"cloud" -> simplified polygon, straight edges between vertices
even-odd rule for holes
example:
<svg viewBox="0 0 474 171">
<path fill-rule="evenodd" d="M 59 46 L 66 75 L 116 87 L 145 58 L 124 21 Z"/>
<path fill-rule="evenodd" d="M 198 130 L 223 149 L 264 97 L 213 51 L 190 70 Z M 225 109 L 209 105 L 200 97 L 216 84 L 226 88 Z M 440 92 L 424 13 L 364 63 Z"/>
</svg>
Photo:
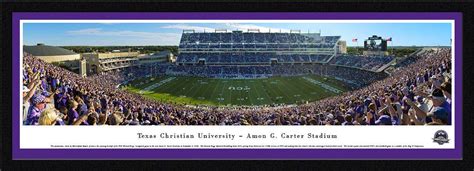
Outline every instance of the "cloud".
<svg viewBox="0 0 474 171">
<path fill-rule="evenodd" d="M 132 45 L 178 45 L 182 34 L 178 33 L 148 32 L 144 31 L 118 30 L 110 31 L 99 28 L 88 28 L 84 29 L 66 31 L 66 34 L 72 36 L 93 36 L 93 38 L 81 39 L 78 43 L 96 44 L 107 45 L 129 44 Z M 288 32 L 291 30 L 287 29 L 268 27 L 260 26 L 252 24 L 225 23 L 223 27 L 230 30 L 242 30 L 246 31 L 249 29 L 258 29 L 262 32 L 267 32 L 269 29 L 272 32 L 278 32 L 281 30 L 283 32 Z M 199 32 L 205 31 L 213 31 L 216 29 L 208 27 L 196 26 L 184 24 L 173 24 L 161 27 L 161 28 L 176 29 L 184 30 L 189 29 L 193 29 Z M 75 40 L 71 38 L 70 44 L 74 44 Z"/>
<path fill-rule="evenodd" d="M 175 24 L 173 25 L 167 25 L 160 28 L 164 28 L 173 29 L 188 30 L 203 31 L 205 30 L 208 31 L 213 31 L 216 29 L 208 27 L 194 26 L 183 24 Z"/>
<path fill-rule="evenodd" d="M 105 23 L 100 23 L 98 24 L 108 25 L 112 25 L 121 24 L 121 23 L 107 22 L 103 22 Z"/>
<path fill-rule="evenodd" d="M 89 29 L 85 29 L 77 30 L 69 31 L 66 33 L 70 34 L 75 35 L 80 35 L 95 34 L 100 33 L 102 29 L 100 28 L 87 28 Z"/>
<path fill-rule="evenodd" d="M 86 28 L 88 29 L 74 30 L 73 30 L 65 32 L 69 35 L 78 36 L 76 35 L 87 36 L 96 36 L 107 37 L 126 38 L 130 40 L 136 40 L 138 41 L 143 40 L 152 41 L 156 41 L 156 44 L 164 45 L 179 44 L 180 37 L 181 35 L 177 33 L 166 33 L 150 32 L 132 31 L 128 30 L 114 31 L 105 31 L 101 28 Z"/>
<path fill-rule="evenodd" d="M 279 28 L 275 28 L 260 26 L 252 24 L 246 24 L 230 23 L 226 23 L 225 25 L 230 28 L 233 29 L 237 29 L 247 31 L 249 29 L 258 29 L 262 32 L 266 32 L 270 30 L 270 32 L 280 32 L 281 29 L 281 32 L 290 32 L 290 30 L 288 29 Z"/>
</svg>

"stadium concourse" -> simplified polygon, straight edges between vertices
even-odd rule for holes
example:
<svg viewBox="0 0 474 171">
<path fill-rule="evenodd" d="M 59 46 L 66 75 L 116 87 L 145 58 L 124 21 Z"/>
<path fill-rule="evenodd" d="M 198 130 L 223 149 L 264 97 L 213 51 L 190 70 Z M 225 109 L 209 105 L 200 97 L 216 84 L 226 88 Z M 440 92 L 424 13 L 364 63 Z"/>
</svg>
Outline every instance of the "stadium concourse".
<svg viewBox="0 0 474 171">
<path fill-rule="evenodd" d="M 236 66 L 210 66 L 206 65 L 189 67 L 176 65 L 140 66 L 153 68 L 140 70 L 130 68 L 121 71 L 104 73 L 84 78 L 79 75 L 65 69 L 58 67 L 25 53 L 23 60 L 23 86 L 22 90 L 23 100 L 23 119 L 25 125 L 426 125 L 451 125 L 451 48 L 438 48 L 436 49 L 425 49 L 397 64 L 392 66 L 388 75 L 378 77 L 373 75 L 381 74 L 369 70 L 378 65 L 380 58 L 350 58 L 344 59 L 339 62 L 333 57 L 327 64 L 247 66 L 240 68 Z M 183 73 L 192 75 L 211 76 L 215 73 L 231 73 L 235 75 L 246 73 L 250 75 L 258 73 L 273 75 L 296 75 L 308 72 L 313 68 L 317 69 L 322 67 L 321 72 L 310 72 L 314 74 L 325 74 L 363 85 L 342 94 L 306 104 L 294 106 L 239 106 L 230 108 L 189 106 L 158 102 L 117 88 L 118 84 L 137 78 L 153 74 Z"/>
</svg>

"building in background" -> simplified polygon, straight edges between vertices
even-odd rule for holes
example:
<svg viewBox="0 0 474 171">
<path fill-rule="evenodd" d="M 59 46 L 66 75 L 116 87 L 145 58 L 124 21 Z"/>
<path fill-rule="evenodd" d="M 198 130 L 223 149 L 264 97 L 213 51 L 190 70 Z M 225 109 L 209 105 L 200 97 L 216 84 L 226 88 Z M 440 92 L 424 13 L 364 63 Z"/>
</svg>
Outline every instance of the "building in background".
<svg viewBox="0 0 474 171">
<path fill-rule="evenodd" d="M 162 63 L 171 62 L 176 59 L 175 58 L 173 54 L 169 51 L 160 51 L 162 52 L 147 54 L 149 55 L 142 55 L 138 57 L 140 65 L 145 64 L 158 63 Z"/>
<path fill-rule="evenodd" d="M 113 71 L 122 69 L 139 65 L 139 55 L 140 55 L 138 51 L 132 53 L 129 49 L 128 52 L 119 51 L 104 53 L 92 52 L 94 53 L 83 53 L 82 56 L 86 61 L 87 65 L 87 75 L 94 74 L 104 72 Z"/>
<path fill-rule="evenodd" d="M 59 47 L 46 45 L 39 43 L 36 45 L 31 46 L 25 45 L 23 47 L 23 51 L 47 62 L 50 63 L 66 68 L 74 72 L 79 73 L 80 73 L 80 65 L 81 55 L 70 50 Z"/>
<path fill-rule="evenodd" d="M 87 75 L 87 63 L 85 59 L 83 58 L 81 58 L 80 62 L 79 60 L 80 65 L 79 69 L 79 73 L 82 77 L 86 77 Z"/>
<path fill-rule="evenodd" d="M 343 41 L 341 40 L 337 42 L 337 53 L 340 54 L 347 54 L 347 45 L 346 41 Z"/>
</svg>

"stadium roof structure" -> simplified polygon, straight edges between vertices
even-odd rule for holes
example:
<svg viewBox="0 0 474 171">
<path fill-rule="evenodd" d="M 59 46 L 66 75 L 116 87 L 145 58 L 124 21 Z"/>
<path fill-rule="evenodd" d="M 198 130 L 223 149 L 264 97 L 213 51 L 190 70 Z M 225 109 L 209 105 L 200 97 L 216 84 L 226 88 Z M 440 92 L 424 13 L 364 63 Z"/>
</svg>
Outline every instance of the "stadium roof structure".
<svg viewBox="0 0 474 171">
<path fill-rule="evenodd" d="M 167 58 L 168 56 L 171 52 L 167 50 L 163 51 L 161 51 L 157 53 L 154 53 L 150 55 L 147 55 L 139 57 L 140 59 L 155 58 Z"/>
<path fill-rule="evenodd" d="M 60 47 L 44 45 L 45 44 L 36 44 L 38 45 L 30 46 L 24 45 L 23 47 L 23 51 L 33 55 L 34 56 L 54 56 L 69 55 L 73 55 L 78 54 L 70 50 L 65 49 Z"/>
<path fill-rule="evenodd" d="M 239 29 L 235 30 L 223 29 L 214 29 L 214 31 L 206 31 L 205 29 L 202 31 L 197 31 L 193 29 L 186 29 L 182 30 L 182 33 L 282 33 L 289 34 L 287 33 L 299 34 L 316 34 L 321 35 L 321 31 L 317 32 L 314 32 L 310 33 L 309 29 L 307 32 L 302 32 L 301 30 L 297 30 L 281 31 L 281 28 L 279 32 L 271 32 L 271 30 L 252 29 Z"/>
</svg>

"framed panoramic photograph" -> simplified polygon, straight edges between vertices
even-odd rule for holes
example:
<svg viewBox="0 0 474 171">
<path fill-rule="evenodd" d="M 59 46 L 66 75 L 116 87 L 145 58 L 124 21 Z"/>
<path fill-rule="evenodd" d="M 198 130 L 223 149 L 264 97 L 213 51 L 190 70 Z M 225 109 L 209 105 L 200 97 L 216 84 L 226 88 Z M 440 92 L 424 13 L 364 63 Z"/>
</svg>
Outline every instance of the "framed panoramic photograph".
<svg viewBox="0 0 474 171">
<path fill-rule="evenodd" d="M 12 55 L 12 156 L 18 160 L 67 159 L 114 159 L 119 160 L 138 159 L 161 160 L 207 159 L 214 160 L 258 159 L 306 160 L 335 159 L 363 160 L 376 159 L 407 160 L 418 159 L 462 159 L 462 14 L 454 12 L 226 12 L 133 12 L 127 13 L 107 12 L 13 12 Z"/>
</svg>

